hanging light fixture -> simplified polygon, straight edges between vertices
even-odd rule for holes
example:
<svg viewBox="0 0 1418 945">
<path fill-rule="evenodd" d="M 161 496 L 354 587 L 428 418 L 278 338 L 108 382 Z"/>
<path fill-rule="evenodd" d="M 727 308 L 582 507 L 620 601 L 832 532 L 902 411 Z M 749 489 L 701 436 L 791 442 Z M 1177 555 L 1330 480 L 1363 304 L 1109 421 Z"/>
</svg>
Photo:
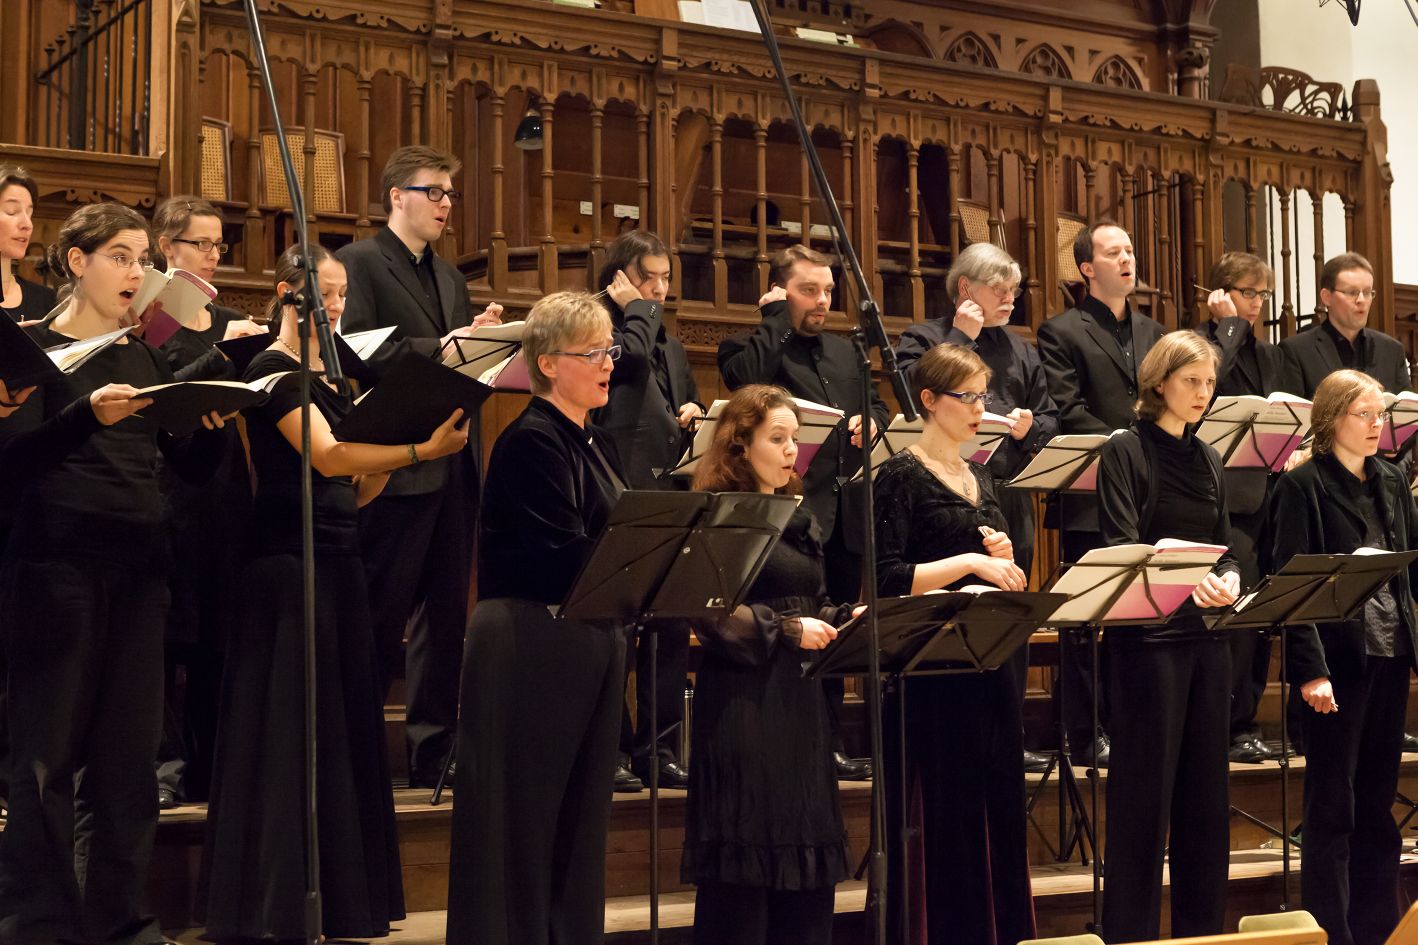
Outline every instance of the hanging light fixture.
<svg viewBox="0 0 1418 945">
<path fill-rule="evenodd" d="M 514 136 L 514 144 L 516 148 L 523 150 L 540 150 L 544 148 L 544 138 L 542 120 L 538 110 L 539 99 L 533 96 L 529 98 L 527 111 L 517 127 Z"/>
</svg>

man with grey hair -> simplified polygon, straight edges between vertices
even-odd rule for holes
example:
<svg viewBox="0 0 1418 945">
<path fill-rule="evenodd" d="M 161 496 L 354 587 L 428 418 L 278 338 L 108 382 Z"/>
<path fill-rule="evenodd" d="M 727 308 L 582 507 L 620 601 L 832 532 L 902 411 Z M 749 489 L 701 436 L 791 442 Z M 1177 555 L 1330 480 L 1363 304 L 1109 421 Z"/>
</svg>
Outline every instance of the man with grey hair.
<svg viewBox="0 0 1418 945">
<path fill-rule="evenodd" d="M 895 352 L 910 386 L 916 363 L 925 352 L 944 342 L 973 349 L 991 370 L 988 386 L 992 399 L 989 410 L 1013 421 L 1011 436 L 998 448 L 988 466 L 998 483 L 1006 482 L 1022 469 L 1036 451 L 1059 431 L 1057 408 L 1050 396 L 1038 353 L 1033 346 L 1007 328 L 1022 281 L 1019 264 L 1004 250 L 988 243 L 975 243 L 964 249 L 955 260 L 946 279 L 946 290 L 956 307 L 953 319 L 939 318 L 911 326 L 902 334 Z M 998 489 L 997 493 L 1013 545 L 1016 564 L 1028 574 L 1033 559 L 1035 526 L 1032 496 L 1019 490 Z M 1016 678 L 1022 701 L 1027 673 L 1027 650 L 1023 647 L 1009 666 Z M 1025 768 L 1039 772 L 1048 766 L 1048 758 L 1026 750 Z"/>
</svg>

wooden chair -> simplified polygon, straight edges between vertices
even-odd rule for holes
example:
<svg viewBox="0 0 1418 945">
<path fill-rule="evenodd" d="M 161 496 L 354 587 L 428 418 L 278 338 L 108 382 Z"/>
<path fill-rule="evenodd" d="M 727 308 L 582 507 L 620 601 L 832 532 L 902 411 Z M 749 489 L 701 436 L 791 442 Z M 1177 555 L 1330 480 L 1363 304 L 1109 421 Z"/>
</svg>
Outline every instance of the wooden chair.
<svg viewBox="0 0 1418 945">
<path fill-rule="evenodd" d="M 315 184 L 313 192 L 305 195 L 310 205 L 307 209 L 319 213 L 345 213 L 344 161 L 344 135 L 338 132 L 315 130 Z M 287 209 L 291 201 L 283 172 L 275 131 L 269 130 L 260 132 L 262 167 L 262 204 Z M 305 180 L 305 134 L 303 129 L 287 129 L 286 138 L 295 172 L 301 180 Z"/>
<path fill-rule="evenodd" d="M 1418 945 L 1418 902 L 1416 902 L 1407 911 L 1393 932 L 1386 941 L 1386 945 Z"/>
<path fill-rule="evenodd" d="M 1088 224 L 1084 217 L 1074 214 L 1060 212 L 1056 224 L 1056 265 L 1059 285 L 1065 296 L 1074 306 L 1082 302 L 1084 280 L 1074 259 L 1073 252 L 1073 243 L 1079 232 L 1087 228 Z"/>
<path fill-rule="evenodd" d="M 956 198 L 956 205 L 960 218 L 961 242 L 966 245 L 977 243 L 991 243 L 1008 252 L 1002 225 L 997 222 L 992 228 L 989 219 L 990 213 L 988 205 L 978 201 Z"/>
<path fill-rule="evenodd" d="M 1242 917 L 1238 924 L 1238 932 L 1256 932 L 1295 929 L 1312 931 L 1321 928 L 1312 914 L 1304 910 L 1295 911 L 1247 916 Z"/>
<path fill-rule="evenodd" d="M 210 201 L 221 203 L 231 202 L 232 189 L 230 167 L 231 123 L 218 119 L 203 116 L 201 124 L 200 167 L 200 196 Z"/>
</svg>

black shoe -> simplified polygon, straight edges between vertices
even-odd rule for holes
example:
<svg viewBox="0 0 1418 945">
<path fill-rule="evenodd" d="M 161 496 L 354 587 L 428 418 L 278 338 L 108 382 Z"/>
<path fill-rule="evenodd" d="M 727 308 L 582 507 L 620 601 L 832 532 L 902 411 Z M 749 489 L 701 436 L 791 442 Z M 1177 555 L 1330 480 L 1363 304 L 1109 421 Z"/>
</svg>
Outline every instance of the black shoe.
<svg viewBox="0 0 1418 945">
<path fill-rule="evenodd" d="M 617 793 L 638 793 L 644 790 L 644 783 L 625 765 L 619 765 L 614 776 L 613 791 Z"/>
<path fill-rule="evenodd" d="M 867 781 L 872 779 L 872 769 L 870 763 L 866 761 L 855 761 L 839 751 L 833 753 L 833 760 L 838 780 L 857 781 Z"/>
<path fill-rule="evenodd" d="M 1249 764 L 1260 764 L 1273 759 L 1272 753 L 1253 734 L 1233 737 L 1228 753 L 1228 761 Z"/>
<path fill-rule="evenodd" d="M 1402 748 L 1402 753 L 1418 753 L 1418 735 L 1405 733 L 1403 737 Z"/>
<path fill-rule="evenodd" d="M 158 788 L 158 803 L 161 810 L 168 810 L 173 809 L 179 806 L 177 797 L 174 790 L 170 787 L 161 785 Z"/>
<path fill-rule="evenodd" d="M 1085 751 L 1071 750 L 1070 757 L 1074 765 L 1078 766 L 1105 769 L 1109 767 L 1110 747 L 1110 739 L 1105 733 L 1095 739 Z"/>
<path fill-rule="evenodd" d="M 1052 760 L 1051 756 L 1024 749 L 1023 754 L 1023 765 L 1026 773 L 1036 773 L 1041 774 L 1048 770 Z"/>
<path fill-rule="evenodd" d="M 666 761 L 661 764 L 659 771 L 658 787 L 662 788 L 679 789 L 686 789 L 689 782 L 688 770 L 674 761 Z M 644 785 L 648 786 L 650 782 L 648 765 L 636 765 L 632 771 Z"/>
</svg>

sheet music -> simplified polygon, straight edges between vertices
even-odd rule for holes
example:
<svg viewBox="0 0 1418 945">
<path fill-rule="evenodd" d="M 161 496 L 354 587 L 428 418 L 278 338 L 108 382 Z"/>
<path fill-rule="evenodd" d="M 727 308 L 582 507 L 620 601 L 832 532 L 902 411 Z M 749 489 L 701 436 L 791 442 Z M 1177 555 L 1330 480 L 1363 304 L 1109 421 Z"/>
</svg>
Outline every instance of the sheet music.
<svg viewBox="0 0 1418 945">
<path fill-rule="evenodd" d="M 1126 622 L 1159 622 L 1174 613 L 1190 596 L 1194 589 L 1214 567 L 1226 547 L 1163 539 L 1155 545 L 1131 544 L 1094 549 L 1086 553 L 1075 566 L 1068 569 L 1050 590 L 1055 593 L 1068 594 L 1071 599 L 1051 615 L 1050 620 L 1065 623 Z"/>
<path fill-rule="evenodd" d="M 1026 467 L 1006 485 L 1011 488 L 1022 488 L 1037 491 L 1095 492 L 1101 447 L 1112 437 L 1126 431 L 1116 430 L 1109 434 L 1070 434 L 1055 436 L 1033 458 Z"/>
<path fill-rule="evenodd" d="M 1418 394 L 1411 391 L 1384 394 L 1385 407 L 1391 414 L 1390 419 L 1385 422 L 1380 439 L 1380 451 L 1387 455 L 1396 454 L 1418 429 Z"/>
<path fill-rule="evenodd" d="M 1012 430 L 1013 422 L 1001 415 L 985 412 L 975 436 L 961 445 L 961 458 L 983 465 L 987 465 Z M 897 413 L 884 432 L 879 433 L 873 447 L 872 456 L 873 478 L 884 461 L 918 441 L 923 433 L 925 420 L 922 415 L 911 421 L 906 421 L 903 414 Z M 853 478 L 858 481 L 862 475 L 860 469 Z"/>
<path fill-rule="evenodd" d="M 1310 430 L 1311 402 L 1280 391 L 1264 398 L 1252 395 L 1217 397 L 1197 428 L 1197 436 L 1217 450 L 1227 468 L 1283 470 L 1285 463 Z"/>
</svg>

